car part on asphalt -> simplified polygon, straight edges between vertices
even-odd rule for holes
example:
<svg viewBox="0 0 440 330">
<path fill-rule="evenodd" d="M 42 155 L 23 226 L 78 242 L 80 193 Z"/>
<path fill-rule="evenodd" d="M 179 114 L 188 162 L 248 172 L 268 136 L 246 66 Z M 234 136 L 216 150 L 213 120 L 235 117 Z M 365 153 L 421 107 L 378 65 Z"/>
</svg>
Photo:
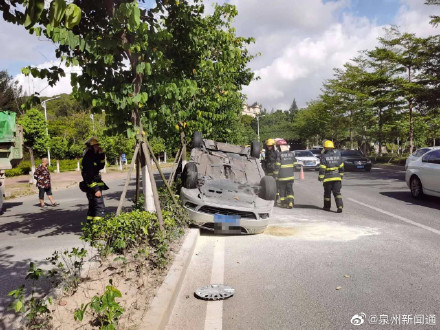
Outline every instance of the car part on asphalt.
<svg viewBox="0 0 440 330">
<path fill-rule="evenodd" d="M 412 197 L 416 199 L 419 199 L 423 197 L 423 191 L 422 184 L 420 180 L 417 176 L 414 176 L 411 180 L 410 188 Z"/>
<path fill-rule="evenodd" d="M 194 292 L 195 296 L 201 299 L 206 300 L 214 301 L 219 300 L 223 300 L 229 298 L 233 296 L 235 292 L 235 289 L 229 286 L 221 284 L 210 284 L 210 285 L 202 287 L 198 289 Z"/>
</svg>

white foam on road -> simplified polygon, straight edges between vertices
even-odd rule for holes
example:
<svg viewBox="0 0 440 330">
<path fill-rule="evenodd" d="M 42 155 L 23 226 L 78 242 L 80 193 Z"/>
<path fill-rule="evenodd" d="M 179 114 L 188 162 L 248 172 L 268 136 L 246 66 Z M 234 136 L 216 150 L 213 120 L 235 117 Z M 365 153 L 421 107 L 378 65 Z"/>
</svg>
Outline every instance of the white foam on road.
<svg viewBox="0 0 440 330">
<path fill-rule="evenodd" d="M 216 239 L 214 250 L 212 271 L 211 276 L 211 284 L 223 284 L 224 278 L 225 251 L 225 238 L 221 237 Z M 205 330 L 222 330 L 223 306 L 223 300 L 217 301 L 207 301 L 207 309 L 205 321 Z"/>
<path fill-rule="evenodd" d="M 351 201 L 366 207 L 394 218 L 402 221 L 409 224 L 422 228 L 438 235 L 440 235 L 440 231 L 431 227 L 424 225 L 406 218 L 392 213 L 381 209 L 350 198 L 347 199 Z"/>
<path fill-rule="evenodd" d="M 281 238 L 291 238 L 312 241 L 352 241 L 364 236 L 377 235 L 379 234 L 378 229 L 366 227 L 349 226 L 339 223 L 333 223 L 326 222 L 324 223 L 314 223 L 310 224 L 298 223 L 287 223 L 272 225 L 268 226 L 264 233 L 264 234 Z"/>
</svg>

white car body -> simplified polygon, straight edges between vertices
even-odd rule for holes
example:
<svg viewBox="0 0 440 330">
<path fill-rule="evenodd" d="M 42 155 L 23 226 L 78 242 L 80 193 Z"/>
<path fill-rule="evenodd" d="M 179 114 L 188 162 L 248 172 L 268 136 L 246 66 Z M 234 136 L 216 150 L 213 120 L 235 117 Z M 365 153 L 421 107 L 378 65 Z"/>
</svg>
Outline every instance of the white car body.
<svg viewBox="0 0 440 330">
<path fill-rule="evenodd" d="M 420 198 L 423 194 L 440 197 L 440 148 L 434 148 L 415 160 L 409 162 L 406 171 L 406 177 L 405 175 L 406 182 L 414 198 Z M 419 180 L 421 185 L 419 188 L 422 194 L 417 194 L 417 180 Z"/>
<path fill-rule="evenodd" d="M 319 158 L 318 158 L 312 154 L 309 150 L 296 150 L 295 153 L 295 159 L 296 157 L 298 163 L 297 167 L 299 167 L 303 166 L 304 169 L 310 168 L 313 169 L 319 169 L 320 162 Z M 307 152 L 311 154 L 311 156 L 299 156 L 298 154 L 302 153 Z"/>
<path fill-rule="evenodd" d="M 406 159 L 405 168 L 406 170 L 407 168 L 409 163 L 416 160 L 421 157 L 426 153 L 434 149 L 440 148 L 440 147 L 425 147 L 418 149 L 414 152 Z"/>
</svg>

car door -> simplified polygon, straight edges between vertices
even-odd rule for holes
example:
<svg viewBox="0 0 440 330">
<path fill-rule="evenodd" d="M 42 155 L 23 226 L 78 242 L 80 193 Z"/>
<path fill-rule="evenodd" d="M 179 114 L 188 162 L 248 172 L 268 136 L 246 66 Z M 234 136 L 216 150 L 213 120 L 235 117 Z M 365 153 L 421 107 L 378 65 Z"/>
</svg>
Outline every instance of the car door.
<svg viewBox="0 0 440 330">
<path fill-rule="evenodd" d="M 424 189 L 436 192 L 436 193 L 440 193 L 440 150 L 434 150 L 424 155 L 422 159 L 421 174 L 421 178 Z"/>
</svg>

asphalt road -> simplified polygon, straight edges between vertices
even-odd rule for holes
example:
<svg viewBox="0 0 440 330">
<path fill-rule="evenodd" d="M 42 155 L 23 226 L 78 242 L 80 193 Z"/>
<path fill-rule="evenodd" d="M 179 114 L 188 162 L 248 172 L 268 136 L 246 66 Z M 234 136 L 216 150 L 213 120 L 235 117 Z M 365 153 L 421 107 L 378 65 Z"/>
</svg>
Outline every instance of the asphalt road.
<svg viewBox="0 0 440 330">
<path fill-rule="evenodd" d="M 43 269 L 51 269 L 52 265 L 44 259 L 52 256 L 54 250 L 62 251 L 76 247 L 89 248 L 80 238 L 81 232 L 81 222 L 85 221 L 88 205 L 85 194 L 76 186 L 67 189 L 54 191 L 54 198 L 60 205 L 56 207 L 49 206 L 46 210 L 41 210 L 39 206 L 38 195 L 19 198 L 5 201 L 3 208 L 4 212 L 0 217 L 0 329 L 10 329 L 10 323 L 14 316 L 11 312 L 6 310 L 12 299 L 6 295 L 24 283 L 30 289 L 31 283 L 25 280 L 30 262 L 34 262 Z M 107 181 L 104 174 L 103 179 L 111 189 L 104 192 L 104 197 L 107 213 L 115 212 L 118 204 L 125 180 L 119 180 Z M 34 289 L 37 294 L 47 293 L 51 284 L 46 280 L 36 281 Z M 132 178 L 124 207 L 131 207 L 135 188 Z M 157 183 L 161 183 L 159 176 L 155 175 Z"/>
<path fill-rule="evenodd" d="M 403 171 L 374 168 L 370 173 L 363 172 L 347 173 L 343 181 L 344 213 L 336 214 L 333 202 L 333 212 L 322 211 L 323 189 L 316 172 L 306 172 L 304 181 L 296 181 L 294 186 L 296 206 L 291 210 L 276 208 L 267 231 L 263 234 L 250 236 L 215 236 L 205 233 L 200 237 L 167 329 L 394 329 L 438 329 L 440 322 L 440 259 L 439 255 L 440 221 L 440 198 L 429 197 L 422 201 L 413 200 L 405 183 Z M 236 294 L 226 301 L 208 302 L 194 298 L 194 290 L 211 283 L 224 283 L 235 288 Z M 362 325 L 352 325 L 356 318 Z"/>
</svg>

